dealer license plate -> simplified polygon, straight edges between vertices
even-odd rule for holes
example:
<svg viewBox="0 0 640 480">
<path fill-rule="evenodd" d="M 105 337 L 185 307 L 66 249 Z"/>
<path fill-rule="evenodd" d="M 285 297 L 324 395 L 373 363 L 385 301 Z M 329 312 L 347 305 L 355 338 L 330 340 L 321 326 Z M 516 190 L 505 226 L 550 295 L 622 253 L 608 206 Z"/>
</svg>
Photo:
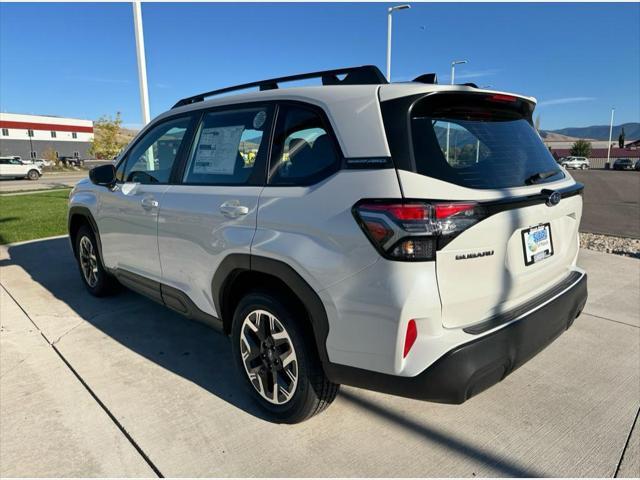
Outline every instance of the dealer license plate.
<svg viewBox="0 0 640 480">
<path fill-rule="evenodd" d="M 541 261 L 553 255 L 553 247 L 550 224 L 546 223 L 537 226 L 522 230 L 522 237 L 525 265 L 528 266 Z"/>
</svg>

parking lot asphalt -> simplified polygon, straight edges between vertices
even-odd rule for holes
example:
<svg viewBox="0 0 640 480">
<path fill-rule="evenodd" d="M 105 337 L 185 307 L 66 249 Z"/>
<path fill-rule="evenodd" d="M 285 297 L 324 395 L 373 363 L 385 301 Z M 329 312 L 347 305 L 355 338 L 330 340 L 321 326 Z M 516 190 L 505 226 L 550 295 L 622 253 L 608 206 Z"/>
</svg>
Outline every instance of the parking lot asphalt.
<svg viewBox="0 0 640 480">
<path fill-rule="evenodd" d="M 55 174 L 45 172 L 41 178 L 33 181 L 29 180 L 3 179 L 0 180 L 0 193 L 24 191 L 37 190 L 48 190 L 58 188 L 73 187 L 78 181 L 87 176 L 87 171 L 83 171 Z"/>
<path fill-rule="evenodd" d="M 242 388 L 233 370 L 227 339 L 129 291 L 104 300 L 88 296 L 82 285 L 65 237 L 0 247 L 1 319 L 0 340 L 0 474 L 6 476 L 358 476 L 640 476 L 638 427 L 634 428 L 640 406 L 640 260 L 581 250 L 579 262 L 589 273 L 589 301 L 582 316 L 553 344 L 498 385 L 459 406 L 428 403 L 344 387 L 329 410 L 305 423 L 291 426 L 265 422 Z"/>
<path fill-rule="evenodd" d="M 590 170 L 582 171 L 571 169 L 570 174 L 578 181 L 585 185 L 583 214 L 581 222 L 581 231 L 586 232 L 636 238 L 640 238 L 640 176 L 640 172 L 634 171 Z"/>
</svg>

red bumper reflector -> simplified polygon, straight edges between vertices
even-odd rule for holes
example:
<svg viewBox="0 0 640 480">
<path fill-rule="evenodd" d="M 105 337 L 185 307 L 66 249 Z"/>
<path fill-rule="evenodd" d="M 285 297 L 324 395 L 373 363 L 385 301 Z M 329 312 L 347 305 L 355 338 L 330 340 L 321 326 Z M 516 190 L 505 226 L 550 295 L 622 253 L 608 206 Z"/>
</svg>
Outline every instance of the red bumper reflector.
<svg viewBox="0 0 640 480">
<path fill-rule="evenodd" d="M 417 337 L 417 326 L 415 320 L 411 319 L 408 323 L 407 328 L 404 347 L 403 358 L 407 358 L 406 357 L 414 344 Z"/>
</svg>

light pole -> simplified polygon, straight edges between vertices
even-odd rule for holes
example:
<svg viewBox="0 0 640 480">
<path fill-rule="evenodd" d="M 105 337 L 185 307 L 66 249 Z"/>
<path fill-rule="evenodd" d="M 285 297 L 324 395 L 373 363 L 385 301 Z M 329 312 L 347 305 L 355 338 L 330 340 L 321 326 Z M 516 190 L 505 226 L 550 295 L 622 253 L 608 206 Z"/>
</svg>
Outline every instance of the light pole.
<svg viewBox="0 0 640 480">
<path fill-rule="evenodd" d="M 608 147 L 607 160 L 605 168 L 608 169 L 610 168 L 610 155 L 611 149 L 612 133 L 612 129 L 613 125 L 615 108 L 612 108 L 611 111 L 610 127 L 609 134 L 609 140 Z"/>
<path fill-rule="evenodd" d="M 387 81 L 391 82 L 391 53 L 392 31 L 392 15 L 393 11 L 406 9 L 410 9 L 412 7 L 408 4 L 400 5 L 388 8 L 387 43 L 387 58 L 386 73 Z"/>
<path fill-rule="evenodd" d="M 454 85 L 455 75 L 455 66 L 461 64 L 465 64 L 469 62 L 466 60 L 457 60 L 451 62 L 451 85 Z M 449 160 L 450 138 L 450 124 L 448 121 L 447 125 L 446 146 L 446 157 L 447 163 Z"/>
<path fill-rule="evenodd" d="M 464 64 L 468 63 L 468 60 L 459 60 L 451 62 L 451 84 L 452 86 L 455 82 L 455 66 L 460 64 Z"/>
<path fill-rule="evenodd" d="M 138 0 L 134 0 L 133 5 L 134 23 L 136 43 L 137 61 L 138 67 L 139 83 L 141 107 L 143 123 L 144 125 L 148 124 L 150 120 L 149 101 L 147 83 L 146 65 L 144 45 L 143 25 L 142 23 L 141 2 Z"/>
</svg>

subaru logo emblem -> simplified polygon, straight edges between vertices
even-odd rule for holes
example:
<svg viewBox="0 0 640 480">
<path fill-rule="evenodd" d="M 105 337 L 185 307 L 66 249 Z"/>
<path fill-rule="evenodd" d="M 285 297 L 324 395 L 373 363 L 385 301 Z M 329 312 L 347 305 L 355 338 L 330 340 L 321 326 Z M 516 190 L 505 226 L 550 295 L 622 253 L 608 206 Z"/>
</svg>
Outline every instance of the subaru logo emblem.
<svg viewBox="0 0 640 480">
<path fill-rule="evenodd" d="M 546 205 L 550 207 L 557 205 L 560 201 L 561 200 L 561 196 L 559 192 L 555 191 L 548 192 L 548 196 L 546 201 Z"/>
</svg>

